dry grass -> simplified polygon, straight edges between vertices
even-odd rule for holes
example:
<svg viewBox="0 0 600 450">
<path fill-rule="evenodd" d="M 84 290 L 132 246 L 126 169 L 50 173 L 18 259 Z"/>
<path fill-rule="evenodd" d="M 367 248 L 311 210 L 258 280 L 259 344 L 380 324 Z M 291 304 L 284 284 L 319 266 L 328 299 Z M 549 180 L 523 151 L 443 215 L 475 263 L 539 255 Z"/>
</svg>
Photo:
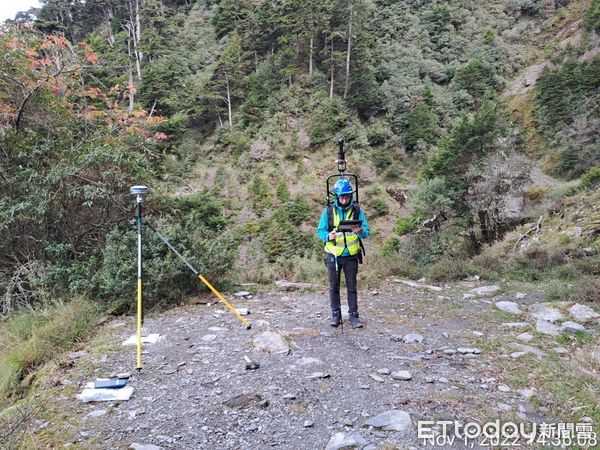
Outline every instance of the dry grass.
<svg viewBox="0 0 600 450">
<path fill-rule="evenodd" d="M 97 306 L 88 301 L 81 299 L 75 299 L 68 303 L 58 301 L 40 311 L 26 311 L 18 314 L 2 324 L 0 331 L 0 405 L 7 403 L 15 395 L 21 394 L 24 387 L 20 382 L 24 379 L 32 380 L 30 374 L 38 367 L 66 350 L 70 349 L 74 344 L 87 336 L 99 317 L 99 310 Z"/>
</svg>

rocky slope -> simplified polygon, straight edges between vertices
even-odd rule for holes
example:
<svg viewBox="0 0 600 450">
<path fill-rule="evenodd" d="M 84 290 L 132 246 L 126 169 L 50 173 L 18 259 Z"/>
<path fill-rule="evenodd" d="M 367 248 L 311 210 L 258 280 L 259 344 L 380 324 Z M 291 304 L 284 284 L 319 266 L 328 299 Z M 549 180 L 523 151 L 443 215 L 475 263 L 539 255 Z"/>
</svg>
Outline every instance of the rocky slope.
<svg viewBox="0 0 600 450">
<path fill-rule="evenodd" d="M 117 319 L 106 323 L 92 342 L 70 357 L 69 368 L 56 371 L 45 394 L 55 405 L 55 412 L 65 420 L 50 419 L 31 435 L 80 448 L 175 448 L 182 449 L 343 448 L 347 445 L 371 449 L 411 448 L 423 445 L 417 434 L 417 421 L 453 420 L 482 423 L 496 419 L 522 422 L 595 421 L 593 401 L 598 405 L 600 352 L 594 337 L 599 329 L 597 313 L 565 303 L 549 305 L 532 286 L 481 287 L 475 280 L 446 286 L 410 286 L 390 279 L 382 290 L 359 293 L 364 329 L 333 329 L 327 324 L 328 307 L 324 290 L 310 293 L 269 292 L 235 298 L 236 307 L 248 309 L 252 329 L 248 330 L 220 304 L 210 305 L 204 300 L 145 320 L 145 333 L 160 333 L 162 340 L 144 347 L 142 372 L 135 372 L 135 348 L 120 345 L 135 329 L 133 320 Z M 74 397 L 88 381 L 130 371 L 129 385 L 134 387 L 134 395 L 126 402 L 83 403 Z M 244 355 L 261 367 L 247 371 Z M 571 396 L 569 403 L 562 402 L 562 393 Z M 394 421 L 389 432 L 383 422 Z M 586 328 L 582 333 L 574 322 Z"/>
</svg>

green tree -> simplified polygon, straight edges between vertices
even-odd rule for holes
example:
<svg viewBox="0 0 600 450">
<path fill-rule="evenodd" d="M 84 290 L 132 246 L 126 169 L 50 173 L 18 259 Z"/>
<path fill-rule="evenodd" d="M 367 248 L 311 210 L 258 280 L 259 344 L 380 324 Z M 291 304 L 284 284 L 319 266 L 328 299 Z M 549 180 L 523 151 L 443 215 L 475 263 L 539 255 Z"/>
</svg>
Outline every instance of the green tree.
<svg viewBox="0 0 600 450">
<path fill-rule="evenodd" d="M 591 31 L 600 32 L 600 0 L 591 0 L 590 6 L 586 12 L 584 18 L 584 24 L 585 28 Z"/>
<path fill-rule="evenodd" d="M 402 139 L 404 145 L 409 152 L 413 152 L 419 149 L 420 145 L 431 145 L 435 140 L 438 133 L 438 124 L 436 115 L 432 112 L 430 107 L 424 102 L 418 102 L 408 115 L 407 120 L 407 127 Z"/>
<path fill-rule="evenodd" d="M 491 102 L 484 102 L 473 118 L 463 117 L 453 129 L 447 138 L 442 138 L 438 144 L 439 150 L 429 155 L 426 163 L 421 172 L 425 179 L 432 179 L 437 178 L 445 180 L 449 189 L 457 194 L 457 203 L 470 184 L 471 181 L 464 170 L 478 160 L 486 156 L 495 146 L 497 138 L 501 132 L 501 128 L 498 122 L 496 109 L 497 105 Z"/>
<path fill-rule="evenodd" d="M 193 87 L 190 83 L 191 72 L 189 68 L 186 60 L 182 55 L 173 55 L 164 57 L 146 66 L 143 71 L 142 81 L 138 95 L 138 100 L 145 107 L 149 109 L 154 108 L 162 114 L 171 115 L 192 107 L 195 100 L 193 96 Z"/>
<path fill-rule="evenodd" d="M 485 99 L 491 98 L 496 89 L 498 82 L 495 76 L 494 70 L 489 63 L 479 59 L 475 59 L 470 61 L 464 66 L 457 70 L 456 74 L 453 80 L 456 90 L 462 90 L 468 93 L 471 98 L 472 105 L 475 109 L 479 107 Z"/>
</svg>

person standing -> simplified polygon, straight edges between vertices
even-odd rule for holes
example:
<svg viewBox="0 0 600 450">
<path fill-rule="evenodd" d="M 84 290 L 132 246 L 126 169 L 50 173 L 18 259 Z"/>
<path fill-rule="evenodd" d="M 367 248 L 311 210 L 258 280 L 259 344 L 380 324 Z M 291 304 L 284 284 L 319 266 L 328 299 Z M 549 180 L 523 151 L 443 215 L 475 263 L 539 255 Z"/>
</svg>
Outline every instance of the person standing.
<svg viewBox="0 0 600 450">
<path fill-rule="evenodd" d="M 329 289 L 329 298 L 331 310 L 331 326 L 338 327 L 342 322 L 340 291 L 340 283 L 342 270 L 346 281 L 349 321 L 353 328 L 359 328 L 363 326 L 358 312 L 357 278 L 359 262 L 362 262 L 362 246 L 361 239 L 367 238 L 370 232 L 366 218 L 362 210 L 357 203 L 351 200 L 355 191 L 349 181 L 345 178 L 341 178 L 335 184 L 333 188 L 335 199 L 322 213 L 317 231 L 318 236 L 324 243 L 325 254 L 324 261 L 328 271 Z M 346 220 L 360 220 L 360 225 L 353 226 L 350 232 L 337 231 L 339 223 Z"/>
</svg>

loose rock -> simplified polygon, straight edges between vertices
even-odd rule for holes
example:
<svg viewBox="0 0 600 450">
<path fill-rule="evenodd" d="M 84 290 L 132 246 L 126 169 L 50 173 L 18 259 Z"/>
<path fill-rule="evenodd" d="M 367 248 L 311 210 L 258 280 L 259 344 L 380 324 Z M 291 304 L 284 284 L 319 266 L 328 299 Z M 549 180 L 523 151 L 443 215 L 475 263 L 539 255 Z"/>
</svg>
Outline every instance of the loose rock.
<svg viewBox="0 0 600 450">
<path fill-rule="evenodd" d="M 493 285 L 489 286 L 484 286 L 475 288 L 470 291 L 480 296 L 488 296 L 493 294 L 499 290 L 499 286 Z"/>
<path fill-rule="evenodd" d="M 373 374 L 368 375 L 375 381 L 381 383 L 383 383 L 385 380 L 381 377 L 377 375 Z"/>
<path fill-rule="evenodd" d="M 342 432 L 338 432 L 330 438 L 324 450 L 338 450 L 348 448 L 359 448 L 365 445 L 366 441 L 359 433 L 355 433 L 347 435 Z"/>
<path fill-rule="evenodd" d="M 288 344 L 282 335 L 275 332 L 269 331 L 265 331 L 254 338 L 254 345 L 257 350 L 262 350 L 268 352 L 285 354 L 289 353 L 290 349 Z"/>
<path fill-rule="evenodd" d="M 372 426 L 375 428 L 380 428 L 385 431 L 398 431 L 400 432 L 408 430 L 412 426 L 412 422 L 410 416 L 407 412 L 399 410 L 391 410 L 364 421 L 364 426 Z"/>
<path fill-rule="evenodd" d="M 407 344 L 418 343 L 422 343 L 423 341 L 423 336 L 419 334 L 415 333 L 411 333 L 406 335 L 403 337 L 403 342 Z"/>
<path fill-rule="evenodd" d="M 569 313 L 575 320 L 585 322 L 598 318 L 600 314 L 596 313 L 593 309 L 585 305 L 579 304 L 578 303 L 569 308 Z"/>
<path fill-rule="evenodd" d="M 536 331 L 543 334 L 554 336 L 556 336 L 560 334 L 560 328 L 550 322 L 544 320 L 538 319 L 536 322 Z"/>
<path fill-rule="evenodd" d="M 307 377 L 307 378 L 311 380 L 318 379 L 322 379 L 331 377 L 330 376 L 330 374 L 322 372 L 315 372 L 311 374 Z"/>
<path fill-rule="evenodd" d="M 132 443 L 129 448 L 135 450 L 162 450 L 162 447 L 156 445 L 150 444 L 146 444 Z"/>
<path fill-rule="evenodd" d="M 398 380 L 402 380 L 406 381 L 412 379 L 412 375 L 409 371 L 403 370 L 399 370 L 401 371 L 393 371 L 391 375 L 393 379 Z"/>
<path fill-rule="evenodd" d="M 522 333 L 518 335 L 515 338 L 523 342 L 528 342 L 532 340 L 534 336 L 529 333 Z"/>
<path fill-rule="evenodd" d="M 563 315 L 556 309 L 546 305 L 537 303 L 530 306 L 530 313 L 533 318 L 549 322 L 553 322 L 563 319 Z"/>
<path fill-rule="evenodd" d="M 573 333 L 579 331 L 586 331 L 585 327 L 578 323 L 570 321 L 566 321 L 568 322 L 563 322 L 561 325 L 561 329 L 564 331 Z"/>
<path fill-rule="evenodd" d="M 495 305 L 499 310 L 512 314 L 518 315 L 522 314 L 522 312 L 519 308 L 518 304 L 514 302 L 508 301 L 499 301 L 495 303 Z"/>
</svg>

